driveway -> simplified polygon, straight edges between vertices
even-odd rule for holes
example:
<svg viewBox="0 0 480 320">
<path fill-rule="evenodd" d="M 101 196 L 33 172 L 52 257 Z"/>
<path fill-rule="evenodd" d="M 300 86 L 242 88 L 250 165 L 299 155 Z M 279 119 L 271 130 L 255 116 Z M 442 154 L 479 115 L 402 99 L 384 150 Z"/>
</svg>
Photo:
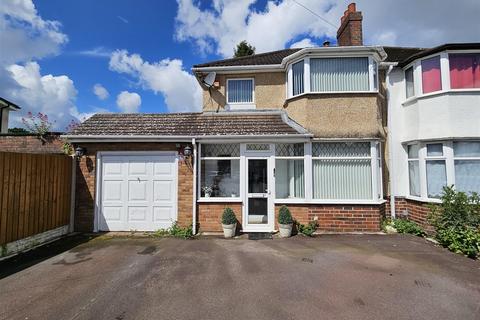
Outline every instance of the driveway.
<svg viewBox="0 0 480 320">
<path fill-rule="evenodd" d="M 0 319 L 257 319 L 480 319 L 480 263 L 449 252 L 422 239 L 411 236 L 351 235 L 326 235 L 315 238 L 296 237 L 289 239 L 261 240 L 229 240 L 210 238 L 193 240 L 98 237 L 22 270 L 7 270 L 12 265 L 0 264 L 3 274 L 11 274 L 0 280 Z"/>
</svg>

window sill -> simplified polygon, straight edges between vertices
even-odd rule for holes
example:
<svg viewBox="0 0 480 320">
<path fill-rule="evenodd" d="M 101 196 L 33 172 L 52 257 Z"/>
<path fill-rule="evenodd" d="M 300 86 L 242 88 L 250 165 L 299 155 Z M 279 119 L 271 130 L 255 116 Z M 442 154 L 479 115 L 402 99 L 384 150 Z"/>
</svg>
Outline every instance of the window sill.
<svg viewBox="0 0 480 320">
<path fill-rule="evenodd" d="M 451 89 L 442 91 L 438 91 L 411 97 L 407 99 L 404 102 L 400 103 L 404 106 L 409 105 L 414 103 L 418 100 L 439 96 L 451 94 L 462 93 L 480 93 L 480 89 L 472 88 L 468 89 Z"/>
<path fill-rule="evenodd" d="M 227 103 L 225 106 L 225 110 L 229 111 L 244 110 L 252 110 L 256 109 L 256 104 L 252 103 Z"/>
<path fill-rule="evenodd" d="M 382 204 L 386 202 L 387 201 L 383 199 L 379 200 L 343 200 L 336 199 L 324 200 L 318 200 L 314 199 L 310 200 L 300 199 L 275 199 L 275 203 L 278 204 L 283 204 L 287 203 L 296 204 L 352 204 L 356 205 L 360 204 L 373 205 L 377 205 Z"/>
<path fill-rule="evenodd" d="M 201 198 L 197 199 L 197 202 L 200 203 L 207 203 L 218 202 L 222 203 L 235 202 L 242 202 L 242 199 L 237 197 L 230 197 L 232 198 L 224 197 L 211 197 L 209 198 Z"/>
<path fill-rule="evenodd" d="M 378 89 L 374 91 L 336 91 L 316 92 L 308 92 L 289 97 L 285 100 L 288 102 L 288 101 L 297 99 L 306 96 L 312 96 L 333 95 L 344 95 L 353 94 L 351 95 L 358 94 L 379 94 L 379 93 Z"/>
<path fill-rule="evenodd" d="M 432 203 L 441 203 L 441 201 L 440 199 L 432 198 L 425 198 L 408 195 L 408 196 L 405 197 L 406 199 L 415 201 L 419 202 Z"/>
</svg>

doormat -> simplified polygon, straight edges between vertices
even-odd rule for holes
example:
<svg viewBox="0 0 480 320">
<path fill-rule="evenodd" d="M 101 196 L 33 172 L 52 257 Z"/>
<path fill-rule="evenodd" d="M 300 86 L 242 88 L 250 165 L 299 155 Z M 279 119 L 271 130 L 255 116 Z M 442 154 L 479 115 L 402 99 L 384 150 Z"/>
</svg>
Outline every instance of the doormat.
<svg viewBox="0 0 480 320">
<path fill-rule="evenodd" d="M 248 239 L 251 240 L 258 240 L 269 239 L 273 239 L 272 234 L 273 233 L 266 233 L 257 232 L 253 233 L 248 233 Z"/>
</svg>

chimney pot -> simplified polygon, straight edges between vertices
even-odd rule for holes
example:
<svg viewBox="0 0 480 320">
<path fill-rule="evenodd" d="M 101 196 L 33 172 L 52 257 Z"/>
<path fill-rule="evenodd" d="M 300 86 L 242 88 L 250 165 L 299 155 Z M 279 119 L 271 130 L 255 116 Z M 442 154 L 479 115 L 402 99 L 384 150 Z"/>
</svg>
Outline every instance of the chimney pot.
<svg viewBox="0 0 480 320">
<path fill-rule="evenodd" d="M 330 45 L 330 41 L 326 40 L 328 41 L 324 41 L 323 43 L 323 47 L 329 47 Z"/>
<path fill-rule="evenodd" d="M 355 12 L 356 10 L 356 3 L 350 3 L 348 6 L 348 12 Z"/>
</svg>

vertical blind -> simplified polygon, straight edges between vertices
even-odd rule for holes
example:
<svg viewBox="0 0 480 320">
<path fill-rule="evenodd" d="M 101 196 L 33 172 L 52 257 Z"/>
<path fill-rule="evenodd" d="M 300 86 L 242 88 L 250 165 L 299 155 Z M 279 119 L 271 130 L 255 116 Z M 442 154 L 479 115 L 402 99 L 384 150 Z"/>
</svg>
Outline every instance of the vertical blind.
<svg viewBox="0 0 480 320">
<path fill-rule="evenodd" d="M 293 90 L 293 96 L 304 93 L 304 62 L 303 60 L 301 61 L 296 63 L 292 65 Z"/>
<path fill-rule="evenodd" d="M 368 58 L 362 57 L 356 57 L 354 58 L 322 58 L 310 59 L 310 75 L 311 91 L 313 92 L 346 91 L 369 91 L 369 65 Z"/>
<path fill-rule="evenodd" d="M 227 83 L 228 83 L 227 89 L 228 103 L 253 103 L 253 79 L 229 79 Z"/>
</svg>

